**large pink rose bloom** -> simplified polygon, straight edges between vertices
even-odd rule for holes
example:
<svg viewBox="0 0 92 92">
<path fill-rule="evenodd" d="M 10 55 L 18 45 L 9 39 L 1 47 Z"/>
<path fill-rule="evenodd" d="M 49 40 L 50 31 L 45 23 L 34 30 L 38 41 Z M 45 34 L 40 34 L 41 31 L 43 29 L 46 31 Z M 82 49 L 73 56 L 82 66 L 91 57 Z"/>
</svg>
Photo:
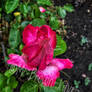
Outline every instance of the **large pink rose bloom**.
<svg viewBox="0 0 92 92">
<path fill-rule="evenodd" d="M 10 64 L 12 64 L 20 67 L 23 68 L 30 70 L 33 70 L 39 68 L 41 70 L 46 68 L 46 64 L 47 66 L 51 61 L 53 58 L 53 53 L 54 49 L 56 46 L 56 34 L 48 25 L 44 25 L 40 27 L 34 27 L 30 24 L 26 27 L 25 28 L 23 32 L 23 41 L 25 45 L 23 49 L 22 48 L 23 55 L 21 56 L 15 54 L 11 54 L 9 55 L 10 59 L 7 62 Z M 23 58 L 26 57 L 26 59 Z M 27 67 L 30 66 L 29 68 Z M 32 69 L 29 69 L 30 68 Z"/>
<path fill-rule="evenodd" d="M 28 55 L 28 59 L 27 63 L 30 67 L 31 66 L 35 68 L 39 67 L 39 69 L 44 69 L 46 66 L 51 61 L 53 57 L 53 53 L 54 49 L 56 46 L 56 33 L 49 27 L 50 26 L 44 25 L 40 27 L 34 27 L 30 24 L 24 29 L 23 34 L 23 41 L 25 45 L 22 51 L 27 57 Z"/>
<path fill-rule="evenodd" d="M 73 66 L 72 62 L 68 59 L 53 59 L 53 55 L 54 49 L 56 46 L 56 34 L 48 25 L 44 25 L 40 27 L 34 27 L 30 24 L 24 29 L 23 34 L 23 41 L 25 45 L 23 49 L 22 50 L 23 54 L 20 56 L 16 54 L 10 54 L 9 57 L 11 59 L 7 60 L 8 65 L 9 64 L 10 64 L 26 69 L 30 71 L 35 70 L 37 70 L 38 68 L 37 74 L 38 78 L 42 80 L 43 84 L 46 86 L 54 86 L 55 84 L 56 79 L 58 78 L 60 74 L 59 71 L 65 69 L 71 69 Z"/>
</svg>

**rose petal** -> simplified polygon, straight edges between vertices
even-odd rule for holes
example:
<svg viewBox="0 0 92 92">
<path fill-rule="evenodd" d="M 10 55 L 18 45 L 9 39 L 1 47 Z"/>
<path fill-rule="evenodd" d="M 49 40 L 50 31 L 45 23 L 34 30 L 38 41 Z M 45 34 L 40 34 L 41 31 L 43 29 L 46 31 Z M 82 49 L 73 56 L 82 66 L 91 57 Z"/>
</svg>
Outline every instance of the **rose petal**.
<svg viewBox="0 0 92 92">
<path fill-rule="evenodd" d="M 48 86 L 54 86 L 56 81 L 56 80 L 59 76 L 60 75 L 57 67 L 55 66 L 48 66 L 43 70 L 38 70 L 37 74 L 38 78 L 42 80 L 43 84 L 43 85 Z"/>
<path fill-rule="evenodd" d="M 25 45 L 23 49 L 22 48 L 22 52 L 28 56 L 29 58 L 29 60 L 31 60 L 37 56 L 41 50 L 42 46 L 40 46 L 40 42 L 35 42 L 28 45 Z"/>
<path fill-rule="evenodd" d="M 73 66 L 72 61 L 68 59 L 53 59 L 51 62 L 51 64 L 57 66 L 59 70 L 66 69 L 64 68 L 71 69 Z"/>
<path fill-rule="evenodd" d="M 36 70 L 36 68 L 29 67 L 26 63 L 27 57 L 23 56 L 20 56 L 16 54 L 11 54 L 9 55 L 10 59 L 6 61 L 8 62 L 6 63 L 10 64 L 23 68 L 24 68 L 30 71 L 31 70 Z"/>
<path fill-rule="evenodd" d="M 30 66 L 34 67 L 38 67 L 39 65 L 39 69 L 44 69 L 45 68 L 47 64 L 50 64 L 48 63 L 52 60 L 53 56 L 53 50 L 50 46 L 49 43 L 49 39 L 46 38 L 46 39 L 38 41 L 37 41 L 33 43 L 28 46 L 29 45 L 25 46 L 24 47 L 22 51 L 23 53 L 29 57 L 27 64 Z"/>
<path fill-rule="evenodd" d="M 26 26 L 23 32 L 23 42 L 26 44 L 28 44 L 35 41 L 37 37 L 37 34 L 39 27 L 34 27 L 30 24 L 27 26 Z"/>
<path fill-rule="evenodd" d="M 56 46 L 56 32 L 54 32 L 48 25 L 44 25 L 40 27 L 39 30 L 39 34 L 45 37 L 46 39 L 46 37 L 50 39 L 50 43 L 48 43 L 52 45 L 50 46 L 54 49 Z"/>
<path fill-rule="evenodd" d="M 50 31 L 50 43 L 52 47 L 52 48 L 56 48 L 56 32 L 52 31 L 51 33 Z"/>
</svg>

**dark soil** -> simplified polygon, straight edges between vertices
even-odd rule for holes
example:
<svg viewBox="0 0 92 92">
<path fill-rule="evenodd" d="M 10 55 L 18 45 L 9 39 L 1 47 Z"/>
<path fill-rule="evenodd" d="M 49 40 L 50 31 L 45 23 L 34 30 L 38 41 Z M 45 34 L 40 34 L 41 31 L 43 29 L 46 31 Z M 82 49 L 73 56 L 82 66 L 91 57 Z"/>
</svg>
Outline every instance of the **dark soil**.
<svg viewBox="0 0 92 92">
<path fill-rule="evenodd" d="M 74 86 L 74 80 L 80 81 L 81 82 L 79 86 L 79 88 L 80 92 L 92 92 L 92 82 L 87 86 L 84 85 L 84 80 L 85 78 L 81 76 L 84 74 L 92 80 L 92 71 L 88 71 L 88 66 L 91 62 L 92 64 L 92 1 L 88 1 L 88 2 L 79 3 L 79 4 L 76 8 L 75 2 L 73 2 L 73 5 L 75 5 L 75 11 L 72 13 L 68 13 L 68 14 L 66 18 L 66 24 L 68 27 L 67 31 L 67 35 L 65 39 L 67 43 L 68 47 L 68 49 L 66 53 L 58 57 L 64 58 L 68 58 L 70 59 L 74 62 L 74 66 L 72 70 L 64 70 L 64 72 L 66 72 L 70 77 L 71 78 L 66 77 L 63 73 L 61 73 L 61 77 L 65 79 L 67 79 L 68 78 L 70 82 L 70 85 Z M 82 35 L 83 36 L 87 37 L 88 41 L 88 43 L 87 43 L 82 46 L 80 45 L 81 39 Z M 55 0 L 55 4 L 58 5 L 64 5 L 62 4 L 67 2 L 64 0 Z"/>
</svg>

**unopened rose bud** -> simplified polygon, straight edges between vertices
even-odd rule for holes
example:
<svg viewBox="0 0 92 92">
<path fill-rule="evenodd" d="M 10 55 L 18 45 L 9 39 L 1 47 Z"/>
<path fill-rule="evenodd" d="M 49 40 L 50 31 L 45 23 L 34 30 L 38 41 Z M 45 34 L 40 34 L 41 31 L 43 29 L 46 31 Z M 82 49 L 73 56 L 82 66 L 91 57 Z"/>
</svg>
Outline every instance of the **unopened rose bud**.
<svg viewBox="0 0 92 92">
<path fill-rule="evenodd" d="M 44 7 L 39 7 L 41 13 L 43 13 L 47 10 L 43 8 Z"/>
</svg>

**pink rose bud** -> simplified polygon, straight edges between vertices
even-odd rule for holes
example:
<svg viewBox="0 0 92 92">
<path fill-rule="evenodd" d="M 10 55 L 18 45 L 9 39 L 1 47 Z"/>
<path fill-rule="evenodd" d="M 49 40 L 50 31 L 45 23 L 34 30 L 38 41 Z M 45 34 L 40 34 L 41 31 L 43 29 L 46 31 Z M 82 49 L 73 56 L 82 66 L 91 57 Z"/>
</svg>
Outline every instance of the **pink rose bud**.
<svg viewBox="0 0 92 92">
<path fill-rule="evenodd" d="M 43 13 L 47 10 L 43 8 L 44 7 L 39 7 L 41 13 Z"/>
</svg>

